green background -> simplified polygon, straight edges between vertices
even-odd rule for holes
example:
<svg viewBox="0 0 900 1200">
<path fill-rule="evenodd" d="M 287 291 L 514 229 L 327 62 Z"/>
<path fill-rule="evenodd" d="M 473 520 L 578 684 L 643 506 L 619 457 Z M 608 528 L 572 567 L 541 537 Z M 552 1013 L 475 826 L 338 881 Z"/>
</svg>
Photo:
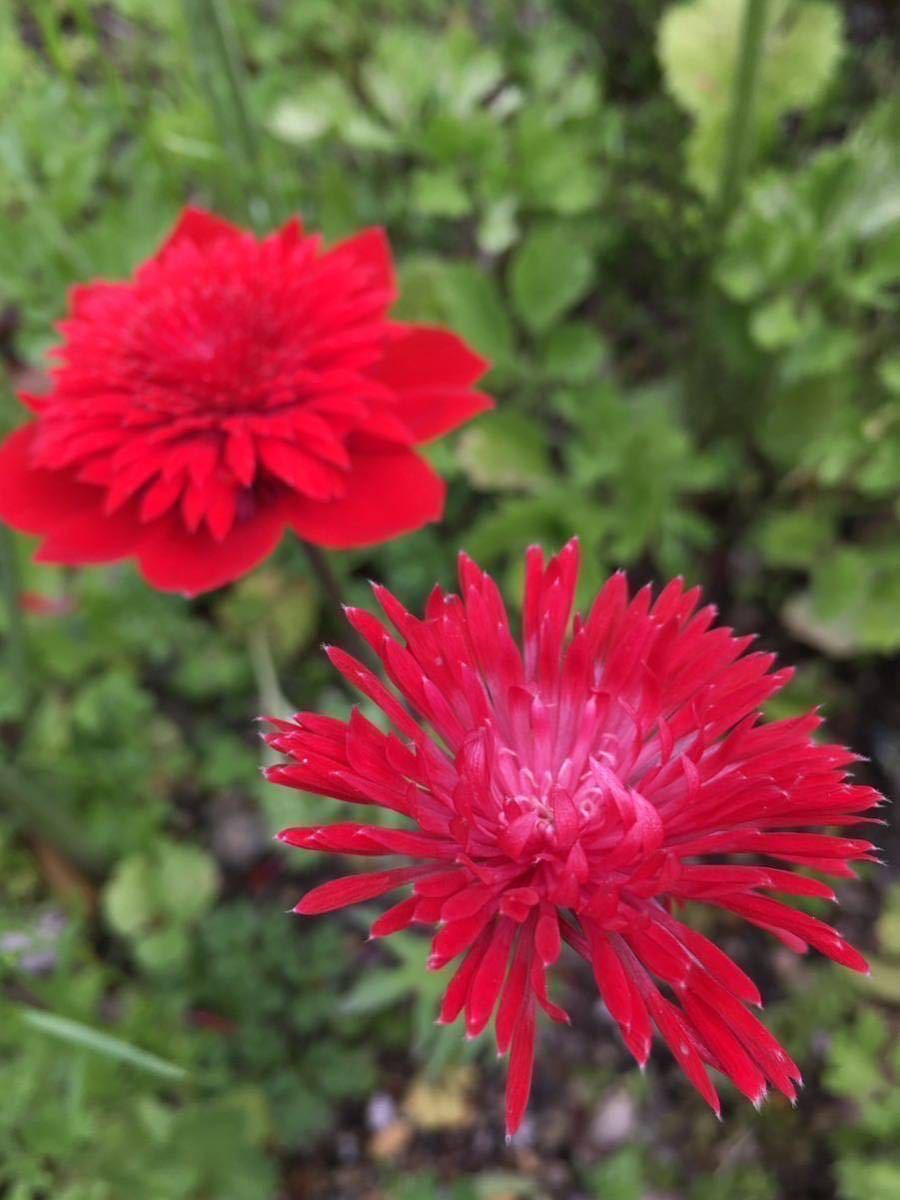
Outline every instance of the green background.
<svg viewBox="0 0 900 1200">
<path fill-rule="evenodd" d="M 367 605 L 366 577 L 382 578 L 412 607 L 451 576 L 460 545 L 496 573 L 514 606 L 525 544 L 582 537 L 585 601 L 610 569 L 625 565 L 637 583 L 681 573 L 705 586 L 727 621 L 800 667 L 773 713 L 823 705 L 832 733 L 868 757 L 860 774 L 890 795 L 900 780 L 900 539 L 900 344 L 900 109 L 895 92 L 898 16 L 895 3 L 754 0 L 748 32 L 744 0 L 488 0 L 184 0 L 37 0 L 0 7 L 0 426 L 11 430 L 23 417 L 13 392 L 34 385 L 73 282 L 125 276 L 153 250 L 188 200 L 265 231 L 296 211 L 332 241 L 372 222 L 387 226 L 400 268 L 402 318 L 447 323 L 492 359 L 497 410 L 428 452 L 451 485 L 446 523 L 389 546 L 333 560 L 350 598 Z M 761 982 L 771 1023 L 803 1066 L 808 1084 L 795 1111 L 776 1098 L 758 1114 L 725 1087 L 725 1123 L 718 1125 L 660 1050 L 644 1078 L 628 1062 L 584 972 L 569 962 L 558 971 L 557 995 L 575 1015 L 574 1030 L 543 1029 L 531 1115 L 512 1147 L 502 1141 L 502 1065 L 431 1021 L 443 981 L 424 972 L 425 942 L 412 934 L 367 947 L 364 921 L 349 913 L 304 923 L 286 913 L 301 891 L 337 864 L 273 845 L 275 829 L 335 814 L 335 804 L 264 785 L 254 715 L 293 706 L 344 714 L 349 704 L 318 645 L 344 636 L 294 543 L 241 583 L 192 603 L 147 590 L 130 566 L 73 572 L 31 566 L 28 539 L 15 539 L 25 589 L 61 601 L 61 615 L 27 615 L 27 662 L 9 652 L 0 668 L 0 1194 L 13 1200 L 258 1200 L 269 1197 L 473 1200 L 555 1197 L 613 1200 L 894 1200 L 900 1193 L 900 890 L 877 868 L 842 890 L 839 923 L 874 959 L 870 981 L 792 954 L 727 921 L 698 918 Z M 738 82 L 755 68 L 755 104 Z M 896 833 L 878 834 L 896 860 Z"/>
</svg>

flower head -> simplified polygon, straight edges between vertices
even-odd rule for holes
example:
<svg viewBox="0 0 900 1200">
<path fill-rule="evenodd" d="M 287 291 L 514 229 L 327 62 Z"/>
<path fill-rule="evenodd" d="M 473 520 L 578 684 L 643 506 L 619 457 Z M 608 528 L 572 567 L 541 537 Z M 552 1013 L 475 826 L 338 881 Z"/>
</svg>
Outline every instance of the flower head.
<svg viewBox="0 0 900 1200">
<path fill-rule="evenodd" d="M 124 283 L 94 282 L 74 290 L 49 395 L 22 397 L 35 417 L 0 446 L 0 519 L 44 538 L 40 560 L 75 565 L 135 557 L 151 585 L 194 595 L 242 576 L 275 548 L 286 525 L 307 542 L 343 549 L 384 541 L 441 516 L 445 485 L 413 448 L 458 426 L 491 404 L 471 387 L 488 366 L 456 336 L 444 330 L 392 322 L 386 314 L 397 295 L 385 233 L 371 228 L 328 250 L 294 220 L 262 241 L 206 212 L 187 208 L 161 250 Z"/>
<path fill-rule="evenodd" d="M 706 1068 L 718 1069 L 757 1105 L 771 1084 L 793 1101 L 800 1071 L 746 1005 L 761 1005 L 759 990 L 737 963 L 674 912 L 687 900 L 708 905 L 760 926 L 799 953 L 810 947 L 855 970 L 865 970 L 865 961 L 827 924 L 768 895 L 834 898 L 825 882 L 765 861 L 851 877 L 851 861 L 871 859 L 870 842 L 806 829 L 855 824 L 880 798 L 872 788 L 847 783 L 844 772 L 855 756 L 839 746 L 813 744 L 817 715 L 765 723 L 759 707 L 789 680 L 789 670 L 773 670 L 773 655 L 747 652 L 752 639 L 714 625 L 715 612 L 676 579 L 654 599 L 648 587 L 630 598 L 625 575 L 616 573 L 568 633 L 578 570 L 578 546 L 574 541 L 546 565 L 537 547 L 527 552 L 522 647 L 517 644 L 495 582 L 464 555 L 460 560 L 460 597 L 434 590 L 420 621 L 380 586 L 374 592 L 400 641 L 367 611 L 349 610 L 349 620 L 377 654 L 405 706 L 362 664 L 332 647 L 332 663 L 386 715 L 395 730 L 384 734 L 356 710 L 348 723 L 306 712 L 275 724 L 269 743 L 292 760 L 267 772 L 275 782 L 355 803 L 385 807 L 405 820 L 400 829 L 351 823 L 285 830 L 279 837 L 294 847 L 366 856 L 401 855 L 417 863 L 336 879 L 311 890 L 296 907 L 299 914 L 321 913 L 412 885 L 412 892 L 377 919 L 371 933 L 382 937 L 416 922 L 439 924 L 428 964 L 434 970 L 459 960 L 444 997 L 440 1019 L 448 1023 L 464 1011 L 467 1033 L 477 1036 L 494 1016 L 498 1049 L 510 1053 L 506 1119 L 510 1133 L 519 1126 L 530 1092 L 537 1006 L 558 1022 L 568 1017 L 548 996 L 546 974 L 566 943 L 592 965 L 597 987 L 629 1050 L 642 1066 L 649 1056 L 654 1026 L 695 1087 L 718 1113 L 720 1103 Z"/>
</svg>

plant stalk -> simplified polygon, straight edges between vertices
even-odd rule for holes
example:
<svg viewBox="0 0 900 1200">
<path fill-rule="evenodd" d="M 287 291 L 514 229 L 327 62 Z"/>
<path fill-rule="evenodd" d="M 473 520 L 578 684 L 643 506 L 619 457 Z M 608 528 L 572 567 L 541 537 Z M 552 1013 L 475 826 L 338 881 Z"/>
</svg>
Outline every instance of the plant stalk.
<svg viewBox="0 0 900 1200">
<path fill-rule="evenodd" d="M 708 269 L 702 283 L 695 316 L 694 351 L 688 368 L 686 402 L 701 434 L 709 434 L 717 423 L 730 422 L 734 414 L 722 412 L 714 393 L 717 376 L 716 342 L 709 332 L 715 321 L 716 297 L 712 273 L 725 233 L 740 199 L 752 147 L 752 124 L 767 26 L 768 0 L 745 0 L 737 65 L 732 88 L 730 110 L 718 188 L 711 210 Z"/>
<path fill-rule="evenodd" d="M 325 553 L 318 547 L 303 540 L 302 546 L 328 606 L 331 626 L 336 630 L 336 640 L 355 655 L 361 662 L 378 670 L 381 664 L 377 660 L 370 646 L 354 628 L 340 619 L 346 606 L 344 599 L 342 586 Z"/>
<path fill-rule="evenodd" d="M 236 139 L 240 144 L 243 156 L 248 165 L 257 166 L 260 156 L 258 136 L 246 98 L 246 84 L 235 33 L 227 0 L 202 0 L 207 11 L 212 36 L 227 85 L 233 114 Z"/>
<path fill-rule="evenodd" d="M 731 216 L 740 197 L 751 148 L 751 130 L 767 25 L 768 0 L 745 0 L 738 62 L 733 86 L 726 142 L 720 178 L 716 208 L 717 227 L 721 231 Z"/>
<path fill-rule="evenodd" d="M 265 185 L 265 173 L 261 168 L 261 148 L 258 133 L 247 99 L 246 82 L 227 0 L 182 0 L 198 75 L 223 141 L 228 144 L 244 168 L 243 175 L 249 181 L 252 176 L 254 191 L 248 191 L 243 200 L 251 219 L 260 217 L 260 210 L 253 207 L 261 201 L 270 215 L 273 205 Z M 325 554 L 316 546 L 303 542 L 303 548 L 335 623 L 344 604 L 342 587 Z M 344 629 L 343 638 L 364 661 L 371 661 L 369 646 L 352 630 Z M 257 644 L 254 654 L 257 667 L 262 665 L 261 647 Z"/>
<path fill-rule="evenodd" d="M 0 526 L 0 583 L 6 616 L 7 659 L 11 676 L 23 697 L 27 691 L 28 682 L 26 633 L 21 604 L 21 584 L 14 536 L 8 526 Z"/>
<path fill-rule="evenodd" d="M 265 173 L 261 168 L 261 149 L 258 133 L 247 99 L 247 85 L 227 0 L 182 0 L 192 55 L 197 75 L 222 143 L 239 167 L 237 174 L 241 185 L 240 201 L 247 215 L 254 224 L 268 224 L 272 207 L 266 191 Z"/>
</svg>

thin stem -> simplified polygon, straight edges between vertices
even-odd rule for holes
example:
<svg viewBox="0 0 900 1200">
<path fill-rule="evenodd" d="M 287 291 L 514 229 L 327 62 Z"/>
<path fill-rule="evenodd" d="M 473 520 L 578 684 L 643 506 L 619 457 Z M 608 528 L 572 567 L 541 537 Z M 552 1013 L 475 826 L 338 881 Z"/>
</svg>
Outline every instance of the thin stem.
<svg viewBox="0 0 900 1200">
<path fill-rule="evenodd" d="M 68 85 L 75 104 L 79 103 L 76 73 L 66 51 L 57 20 L 54 6 L 47 0 L 42 0 L 32 10 L 40 31 L 44 50 L 51 63 Z"/>
<path fill-rule="evenodd" d="M 97 50 L 101 71 L 106 81 L 108 90 L 112 97 L 115 105 L 122 114 L 127 124 L 131 124 L 131 115 L 122 77 L 117 70 L 111 54 L 107 53 L 102 43 L 100 33 L 87 0 L 75 0 L 72 5 L 77 22 L 84 34 Z"/>
<path fill-rule="evenodd" d="M 745 0 L 738 62 L 732 91 L 730 112 L 716 208 L 720 229 L 730 217 L 739 199 L 751 149 L 751 130 L 767 23 L 768 0 Z"/>
<path fill-rule="evenodd" d="M 260 158 L 257 133 L 246 99 L 246 84 L 230 12 L 226 0 L 204 0 L 209 16 L 210 25 L 216 44 L 228 88 L 235 120 L 235 126 L 247 164 L 256 165 Z"/>
<path fill-rule="evenodd" d="M 268 715 L 285 717 L 295 709 L 285 696 L 280 683 L 267 631 L 264 625 L 260 625 L 251 631 L 248 640 L 248 649 L 256 680 L 260 704 L 263 712 Z"/>
<path fill-rule="evenodd" d="M 326 556 L 320 548 L 304 541 L 301 543 L 309 563 L 319 583 L 322 592 L 330 607 L 335 611 L 343 608 L 345 604 L 341 585 Z"/>
<path fill-rule="evenodd" d="M 21 604 L 21 584 L 14 536 L 8 527 L 0 525 L 0 582 L 6 615 L 7 653 L 10 673 L 23 698 L 27 691 L 27 647 L 25 627 Z"/>
<path fill-rule="evenodd" d="M 259 137 L 247 100 L 247 88 L 236 38 L 226 0 L 182 0 L 196 72 L 223 145 L 231 154 L 228 181 L 233 184 L 236 176 L 241 189 L 241 202 L 251 222 L 265 224 L 269 221 L 271 205 L 266 192 L 266 174 L 260 167 L 261 152 Z"/>
<path fill-rule="evenodd" d="M 716 360 L 717 342 L 710 332 L 715 320 L 716 298 L 712 269 L 729 223 L 740 199 L 752 145 L 752 121 L 767 28 L 768 0 L 745 0 L 737 65 L 732 88 L 730 110 L 717 196 L 711 210 L 709 268 L 701 286 L 695 317 L 694 350 L 688 369 L 687 386 L 687 405 L 701 433 L 709 433 L 717 421 L 734 427 L 734 413 L 724 411 L 714 395 L 719 364 Z"/>
<path fill-rule="evenodd" d="M 370 646 L 357 632 L 353 627 L 340 621 L 340 615 L 347 606 L 344 601 L 342 586 L 326 555 L 319 547 L 304 541 L 301 544 L 329 608 L 330 625 L 337 631 L 338 640 L 351 650 L 359 660 L 376 668 L 380 667 Z"/>
</svg>

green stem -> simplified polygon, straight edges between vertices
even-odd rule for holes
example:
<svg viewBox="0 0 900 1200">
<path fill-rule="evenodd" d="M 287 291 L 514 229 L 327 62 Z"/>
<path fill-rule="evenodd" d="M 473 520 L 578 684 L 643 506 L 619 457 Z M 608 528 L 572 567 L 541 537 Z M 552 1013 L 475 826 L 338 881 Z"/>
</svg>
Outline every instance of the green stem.
<svg viewBox="0 0 900 1200">
<path fill-rule="evenodd" d="M 21 584 L 14 536 L 8 527 L 0 525 L 0 581 L 6 617 L 7 655 L 10 673 L 23 698 L 27 691 L 27 646 L 25 628 L 21 604 Z"/>
<path fill-rule="evenodd" d="M 257 133 L 246 98 L 246 84 L 235 33 L 227 0 L 204 0 L 209 16 L 210 25 L 227 85 L 234 117 L 234 126 L 247 165 L 256 166 L 260 157 Z"/>
<path fill-rule="evenodd" d="M 87 0 L 73 0 L 72 5 L 76 20 L 83 33 L 96 49 L 99 60 L 100 68 L 115 106 L 119 110 L 127 124 L 131 124 L 131 115 L 129 105 L 122 78 L 117 70 L 112 57 L 105 49 L 102 43 L 100 33 Z"/>
<path fill-rule="evenodd" d="M 54 7 L 48 0 L 43 0 L 32 7 L 32 12 L 40 30 L 44 51 L 51 64 L 68 85 L 73 104 L 80 106 L 80 100 L 76 74 L 65 48 L 64 40 L 61 35 Z"/>
<path fill-rule="evenodd" d="M 245 179 L 253 181 L 254 193 L 244 197 L 250 217 L 264 219 L 271 213 L 260 211 L 260 201 L 267 211 L 272 207 L 270 200 L 262 191 L 266 174 L 260 167 L 261 150 L 258 132 L 247 101 L 246 83 L 230 11 L 227 0 L 182 0 L 199 77 L 223 139 L 230 144 L 239 162 L 243 165 Z M 303 548 L 334 620 L 344 605 L 341 585 L 326 556 L 318 547 L 303 542 Z M 258 679 L 268 679 L 271 657 L 264 640 L 250 643 Z M 347 641 L 364 661 L 371 661 L 369 646 L 351 629 L 345 629 L 341 640 Z M 225 85 L 224 95 L 220 88 L 221 80 Z"/>
<path fill-rule="evenodd" d="M 281 687 L 267 631 L 264 625 L 260 625 L 251 632 L 248 639 L 248 650 L 256 680 L 261 710 L 265 715 L 284 717 L 295 711 L 295 707 L 287 700 Z"/>
<path fill-rule="evenodd" d="M 316 577 L 324 597 L 334 613 L 344 607 L 344 602 L 341 585 L 326 556 L 320 548 L 307 542 L 303 541 L 302 546 L 313 572 Z"/>
<path fill-rule="evenodd" d="M 717 423 L 735 430 L 736 414 L 723 408 L 715 394 L 720 365 L 717 359 L 717 341 L 711 332 L 716 318 L 717 299 L 712 273 L 726 230 L 741 197 L 743 184 L 752 149 L 752 123 L 767 26 L 768 0 L 745 0 L 736 73 L 734 77 L 724 151 L 716 198 L 711 210 L 711 222 L 708 271 L 701 287 L 695 318 L 694 351 L 689 364 L 687 379 L 687 408 L 701 435 L 710 433 Z"/>
<path fill-rule="evenodd" d="M 248 216 L 254 223 L 265 224 L 269 222 L 271 206 L 265 192 L 265 173 L 261 168 L 261 153 L 259 137 L 247 100 L 247 87 L 227 0 L 182 0 L 196 72 L 223 145 L 233 157 L 228 164 L 230 179 L 236 174 L 241 184 L 241 201 Z"/>
<path fill-rule="evenodd" d="M 346 606 L 343 596 L 343 590 L 337 575 L 333 570 L 327 556 L 319 547 L 304 541 L 301 544 L 329 609 L 328 621 L 334 631 L 337 643 L 354 654 L 362 662 L 378 670 L 380 666 L 370 646 L 352 626 L 341 620 L 343 610 Z"/>
<path fill-rule="evenodd" d="M 751 130 L 767 23 L 768 0 L 745 0 L 739 55 L 732 93 L 730 112 L 716 207 L 717 228 L 721 230 L 730 217 L 739 199 L 751 149 Z"/>
</svg>

